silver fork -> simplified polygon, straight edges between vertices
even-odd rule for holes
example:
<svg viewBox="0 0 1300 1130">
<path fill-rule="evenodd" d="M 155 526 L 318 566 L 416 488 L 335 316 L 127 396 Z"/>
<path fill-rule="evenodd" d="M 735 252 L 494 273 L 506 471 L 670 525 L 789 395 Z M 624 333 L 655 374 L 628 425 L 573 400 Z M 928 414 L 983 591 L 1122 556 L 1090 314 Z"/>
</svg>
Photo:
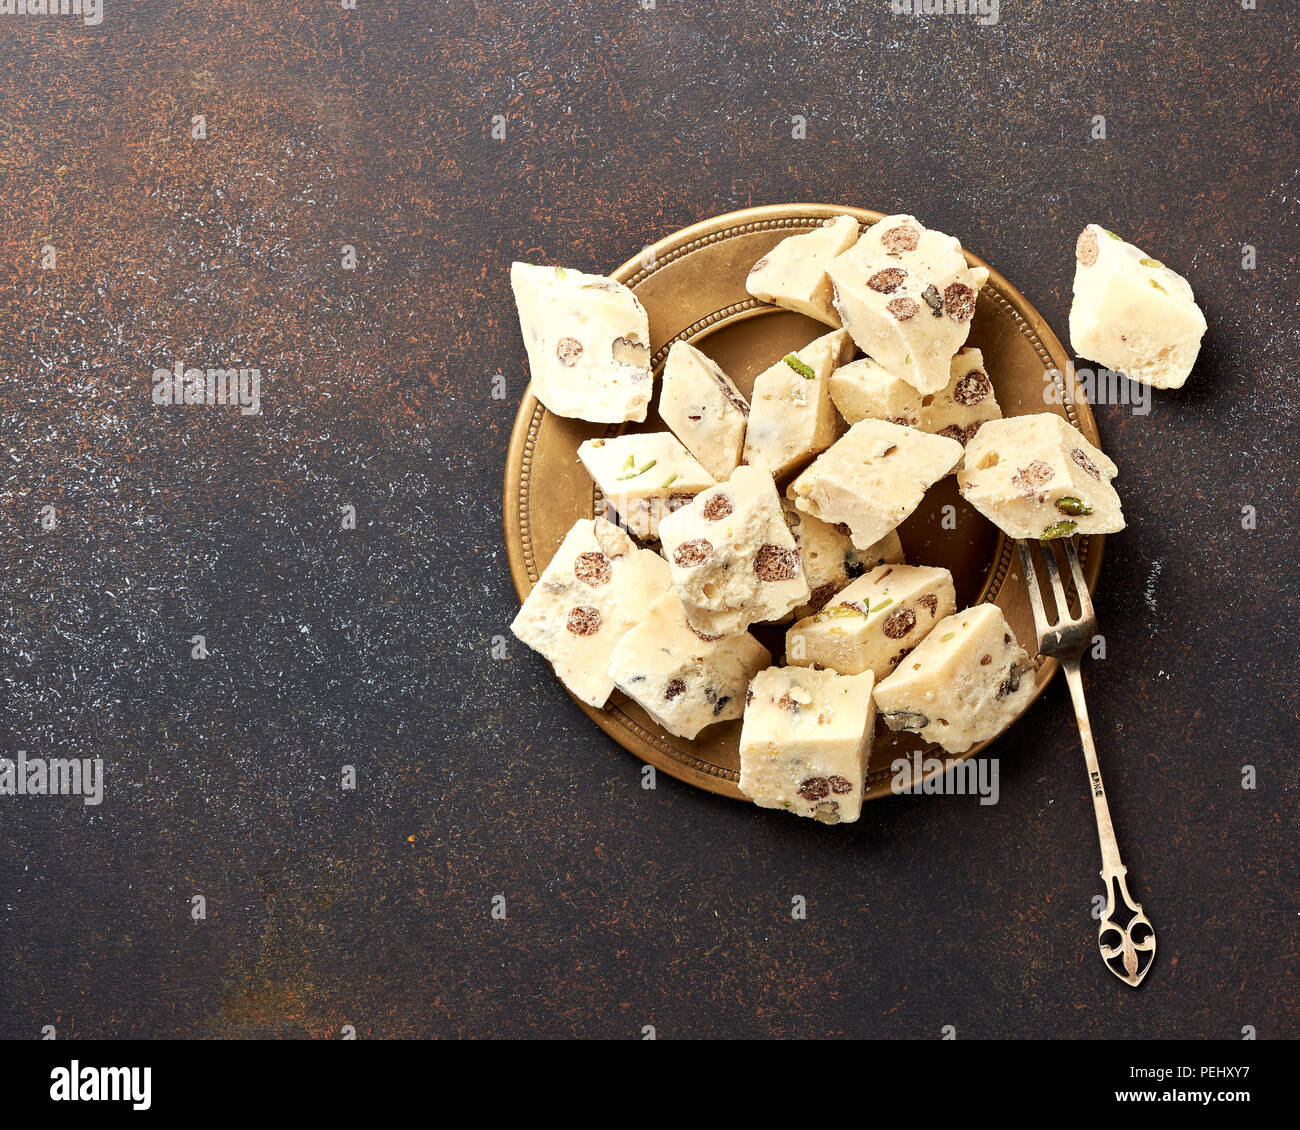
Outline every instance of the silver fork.
<svg viewBox="0 0 1300 1130">
<path fill-rule="evenodd" d="M 1049 623 L 1029 542 L 1020 539 L 1017 543 L 1034 617 L 1040 653 L 1059 660 L 1071 692 L 1089 776 L 1102 856 L 1101 876 L 1106 889 L 1106 907 L 1099 926 L 1098 943 L 1105 965 L 1130 986 L 1138 987 L 1155 960 L 1156 939 L 1153 926 L 1129 891 L 1098 763 L 1082 685 L 1080 663 L 1083 652 L 1097 633 L 1097 620 L 1072 538 L 1039 543 L 1043 561 L 1054 593 L 1057 619 Z M 1072 616 L 1053 546 L 1060 540 L 1069 564 L 1080 611 L 1079 617 Z M 1130 915 L 1125 923 L 1118 922 L 1115 916 L 1120 900 Z"/>
</svg>

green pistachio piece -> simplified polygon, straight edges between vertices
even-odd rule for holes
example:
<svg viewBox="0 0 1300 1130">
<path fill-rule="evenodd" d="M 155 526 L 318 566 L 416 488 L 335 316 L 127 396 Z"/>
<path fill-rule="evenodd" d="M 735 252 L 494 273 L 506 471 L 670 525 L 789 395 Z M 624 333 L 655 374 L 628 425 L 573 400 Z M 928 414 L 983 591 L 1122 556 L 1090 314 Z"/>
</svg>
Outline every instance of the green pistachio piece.
<svg viewBox="0 0 1300 1130">
<path fill-rule="evenodd" d="M 1106 229 L 1102 228 L 1101 230 L 1108 236 L 1113 239 L 1117 241 L 1122 241 L 1121 237 L 1110 231 Z"/>
<path fill-rule="evenodd" d="M 680 477 L 678 473 L 675 472 L 667 478 L 662 484 L 662 488 L 667 488 Z"/>
<path fill-rule="evenodd" d="M 1150 268 L 1163 268 L 1165 264 L 1155 259 L 1147 257 L 1140 259 L 1140 264 Z"/>
<path fill-rule="evenodd" d="M 622 481 L 638 477 L 647 472 L 657 464 L 657 460 L 653 459 L 641 467 L 634 467 L 626 473 L 617 476 L 616 481 Z"/>
<path fill-rule="evenodd" d="M 805 379 L 811 380 L 815 378 L 815 372 L 812 368 L 802 361 L 795 354 L 791 353 L 783 358 L 784 362 L 788 365 L 798 374 Z"/>
<path fill-rule="evenodd" d="M 1069 537 L 1077 528 L 1077 522 L 1067 520 L 1052 525 L 1043 530 L 1039 537 L 1040 542 L 1046 542 L 1055 539 Z"/>
<path fill-rule="evenodd" d="M 1062 497 L 1056 501 L 1056 507 L 1061 513 L 1074 516 L 1086 516 L 1092 514 L 1092 509 L 1076 497 Z"/>
</svg>

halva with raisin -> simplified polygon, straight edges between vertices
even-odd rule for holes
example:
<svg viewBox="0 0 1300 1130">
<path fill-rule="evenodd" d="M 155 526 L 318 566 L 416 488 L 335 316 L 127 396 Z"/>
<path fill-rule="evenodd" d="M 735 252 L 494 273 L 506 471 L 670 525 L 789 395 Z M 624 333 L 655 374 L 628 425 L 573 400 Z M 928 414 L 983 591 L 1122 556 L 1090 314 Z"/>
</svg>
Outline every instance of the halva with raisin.
<svg viewBox="0 0 1300 1130">
<path fill-rule="evenodd" d="M 966 342 L 979 291 L 989 277 L 985 267 L 968 267 L 959 239 L 926 228 L 912 216 L 896 215 L 879 220 L 850 249 L 833 260 L 826 269 L 833 286 L 835 308 L 861 351 L 924 394 L 936 392 L 948 385 L 950 360 Z"/>
<path fill-rule="evenodd" d="M 915 732 L 951 753 L 962 753 L 980 741 L 996 736 L 1018 716 L 1034 695 L 1033 665 L 1011 631 L 999 607 L 991 604 L 980 604 L 940 621 L 894 672 L 875 686 L 875 701 L 882 718 L 891 729 Z"/>
<path fill-rule="evenodd" d="M 608 672 L 618 688 L 638 703 L 659 724 L 672 733 L 692 740 L 706 726 L 740 717 L 744 711 L 746 690 L 752 677 L 771 663 L 771 654 L 748 631 L 720 637 L 699 633 L 689 624 L 677 594 L 670 591 L 659 598 L 639 624 L 624 635 L 613 651 Z"/>
<path fill-rule="evenodd" d="M 640 549 L 624 532 L 603 519 L 582 519 L 572 527 L 513 620 L 510 630 L 523 642 L 550 661 L 558 677 L 577 698 L 593 707 L 603 707 L 615 684 L 609 674 L 610 656 L 621 637 L 643 619 L 652 604 L 671 587 L 670 570 L 661 557 L 648 550 Z"/>
<path fill-rule="evenodd" d="M 883 565 L 856 579 L 817 613 L 799 621 L 787 631 L 786 662 L 792 665 L 824 667 L 848 676 L 871 670 L 878 679 L 883 679 L 923 640 L 936 622 L 955 611 L 955 592 L 952 576 L 947 569 L 925 566 Z"/>
<path fill-rule="evenodd" d="M 975 435 L 982 423 L 1002 416 L 980 349 L 964 348 L 951 360 L 949 382 L 942 390 L 931 394 L 922 394 L 868 357 L 837 369 L 830 379 L 831 396 L 842 416 L 851 424 L 867 418 L 881 419 L 951 438 L 964 445 Z"/>
<path fill-rule="evenodd" d="M 530 367 L 532 392 L 545 407 L 558 415 L 596 422 L 644 421 L 652 393 L 647 313 L 632 291 L 611 279 L 558 267 L 536 266 L 515 261 L 511 269 L 511 279 Z"/>
<path fill-rule="evenodd" d="M 854 677 L 800 667 L 773 667 L 759 673 L 752 682 L 740 738 L 740 790 L 761 807 L 781 809 L 828 824 L 849 823 L 858 820 L 874 732 L 873 677 L 869 671 Z"/>
<path fill-rule="evenodd" d="M 728 481 L 703 492 L 689 505 L 664 518 L 659 529 L 663 552 L 671 568 L 672 580 L 692 627 L 707 634 L 722 635 L 743 631 L 752 623 L 774 620 L 808 600 L 809 589 L 796 542 L 786 522 L 771 475 L 763 468 L 741 465 Z"/>
<path fill-rule="evenodd" d="M 881 564 L 903 564 L 905 560 L 901 542 L 896 531 L 891 531 L 877 542 L 861 550 L 853 546 L 847 527 L 828 523 L 798 510 L 790 499 L 782 499 L 781 504 L 787 521 L 798 545 L 803 566 L 810 588 L 809 602 L 797 607 L 787 618 L 801 619 L 821 609 L 832 597 L 865 572 Z"/>
</svg>

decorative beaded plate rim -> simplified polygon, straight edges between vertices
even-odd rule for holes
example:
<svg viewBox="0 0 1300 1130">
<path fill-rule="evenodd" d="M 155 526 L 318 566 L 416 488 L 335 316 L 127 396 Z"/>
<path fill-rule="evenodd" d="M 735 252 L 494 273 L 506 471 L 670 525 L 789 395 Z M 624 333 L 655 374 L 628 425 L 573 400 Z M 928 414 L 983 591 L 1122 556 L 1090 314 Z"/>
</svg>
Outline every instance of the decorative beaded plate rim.
<svg viewBox="0 0 1300 1130">
<path fill-rule="evenodd" d="M 761 206 L 713 217 L 668 235 L 627 261 L 608 276 L 634 289 L 658 272 L 698 250 L 742 235 L 779 230 L 783 236 L 813 230 L 826 219 L 845 214 L 856 216 L 863 231 L 887 214 L 857 207 L 805 203 Z M 540 576 L 529 513 L 536 448 L 546 409 L 532 396 L 531 385 L 522 398 L 510 440 L 504 477 L 503 524 L 513 582 L 520 601 L 524 600 Z M 967 249 L 967 263 L 986 267 L 990 276 L 979 297 L 991 297 L 1030 345 L 1054 381 L 1066 419 L 1100 448 L 1098 429 L 1082 386 L 1076 381 L 1063 346 L 1040 314 L 1002 274 Z M 718 794 L 748 801 L 738 790 L 738 773 L 678 749 L 660 728 L 648 729 L 623 708 L 627 700 L 617 689 L 602 710 L 573 699 L 582 710 L 629 752 L 678 779 Z M 750 298 L 703 314 L 653 351 L 652 368 L 657 378 L 671 345 L 682 339 L 694 344 L 737 321 L 774 312 L 769 304 Z M 945 764 L 925 774 L 923 782 L 955 763 L 977 756 L 1005 734 L 1043 692 L 1060 668 L 1054 659 L 1037 656 L 1035 692 L 1020 713 L 1001 733 L 954 756 L 934 745 L 926 752 Z M 1014 543 L 999 531 L 997 546 L 977 602 L 992 600 L 1008 581 L 1015 552 Z M 1105 538 L 1097 534 L 1076 541 L 1089 591 L 1096 590 Z M 889 796 L 890 767 L 869 768 L 863 800 Z M 603 512 L 602 495 L 593 484 L 589 518 Z M 607 434 L 616 434 L 622 425 L 610 425 Z"/>
</svg>

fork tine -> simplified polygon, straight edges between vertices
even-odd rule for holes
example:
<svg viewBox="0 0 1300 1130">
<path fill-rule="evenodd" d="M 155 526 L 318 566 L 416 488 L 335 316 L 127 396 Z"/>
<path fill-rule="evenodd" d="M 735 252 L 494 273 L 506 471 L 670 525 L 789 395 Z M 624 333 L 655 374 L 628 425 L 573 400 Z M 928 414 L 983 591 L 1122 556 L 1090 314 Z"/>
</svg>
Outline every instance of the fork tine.
<svg viewBox="0 0 1300 1130">
<path fill-rule="evenodd" d="M 1094 619 L 1095 615 L 1085 577 L 1082 572 L 1081 565 L 1073 539 L 1066 542 L 1065 548 L 1080 606 L 1081 616 L 1085 619 Z"/>
<path fill-rule="evenodd" d="M 1035 623 L 1036 630 L 1040 638 L 1051 629 L 1046 617 L 1035 566 L 1028 542 L 1019 539 L 1016 544 L 1018 549 Z"/>
<path fill-rule="evenodd" d="M 1054 592 L 1057 611 L 1057 622 L 1068 621 L 1073 618 L 1062 581 L 1054 549 L 1054 543 L 1050 541 L 1041 546 L 1045 567 Z"/>
</svg>

